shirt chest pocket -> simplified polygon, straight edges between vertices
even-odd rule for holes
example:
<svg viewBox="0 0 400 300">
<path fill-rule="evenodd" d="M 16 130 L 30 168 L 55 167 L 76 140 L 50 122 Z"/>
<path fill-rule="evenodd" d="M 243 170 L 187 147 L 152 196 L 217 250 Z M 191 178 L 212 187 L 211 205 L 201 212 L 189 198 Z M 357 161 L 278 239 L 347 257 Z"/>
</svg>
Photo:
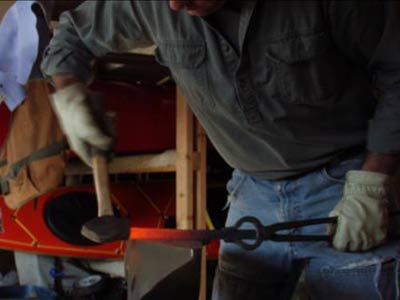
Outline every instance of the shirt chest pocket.
<svg viewBox="0 0 400 300">
<path fill-rule="evenodd" d="M 193 102 L 200 99 L 201 103 L 207 102 L 209 104 L 214 104 L 210 87 L 206 63 L 206 49 L 204 44 L 200 43 L 185 41 L 163 41 L 158 43 L 158 47 L 155 55 L 157 62 L 169 68 L 177 84 L 185 94 L 189 101 Z"/>
<path fill-rule="evenodd" d="M 338 95 L 343 90 L 345 81 L 345 63 L 344 59 L 334 48 L 328 36 L 324 31 L 316 34 L 295 36 L 278 41 L 279 42 L 268 43 L 265 57 L 267 64 L 272 70 L 272 75 L 277 87 L 278 92 L 283 101 L 299 104 L 306 104 L 320 106 L 331 104 L 335 101 L 335 95 Z"/>
</svg>

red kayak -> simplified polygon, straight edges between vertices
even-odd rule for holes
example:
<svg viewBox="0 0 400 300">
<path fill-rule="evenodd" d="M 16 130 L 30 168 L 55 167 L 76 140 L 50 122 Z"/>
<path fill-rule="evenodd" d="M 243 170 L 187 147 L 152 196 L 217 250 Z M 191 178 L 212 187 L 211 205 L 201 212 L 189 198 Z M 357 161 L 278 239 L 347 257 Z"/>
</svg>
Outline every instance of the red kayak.
<svg viewBox="0 0 400 300">
<path fill-rule="evenodd" d="M 114 242 L 101 245 L 95 244 L 84 238 L 80 233 L 81 226 L 87 221 L 95 217 L 97 213 L 97 207 L 93 184 L 79 186 L 61 187 L 37 198 L 17 210 L 9 210 L 0 196 L 0 248 L 5 249 L 30 252 L 58 256 L 71 256 L 91 258 L 120 258 L 124 255 L 125 247 L 125 242 Z M 118 83 L 102 82 L 98 81 L 92 85 L 92 89 L 101 92 L 104 96 L 106 110 L 116 112 L 115 129 L 118 137 L 115 148 L 117 155 L 158 152 L 175 148 L 175 86 L 137 85 Z M 152 180 L 143 182 L 121 183 L 112 183 L 111 188 L 116 214 L 130 219 L 133 227 L 171 228 L 175 227 L 175 184 L 174 179 L 168 180 Z M 0 145 L 2 145 L 6 137 L 10 122 L 10 113 L 3 103 L 0 107 Z M 218 249 L 218 243 L 208 245 L 208 257 L 216 257 Z"/>
<path fill-rule="evenodd" d="M 11 210 L 6 207 L 4 201 L 0 201 L 1 222 L 0 227 L 0 248 L 12 250 L 25 251 L 58 256 L 69 256 L 97 258 L 118 258 L 124 255 L 125 247 L 125 242 L 114 242 L 100 245 L 92 242 L 81 236 L 80 229 L 85 222 L 96 217 L 97 212 L 96 197 L 92 186 L 78 186 L 76 187 L 63 187 L 48 193 L 28 203 L 19 209 Z M 134 226 L 162 228 L 174 223 L 175 208 L 174 203 L 175 199 L 174 182 L 168 181 L 151 182 L 130 184 L 113 184 L 111 188 L 113 204 L 117 215 L 129 218 Z"/>
</svg>

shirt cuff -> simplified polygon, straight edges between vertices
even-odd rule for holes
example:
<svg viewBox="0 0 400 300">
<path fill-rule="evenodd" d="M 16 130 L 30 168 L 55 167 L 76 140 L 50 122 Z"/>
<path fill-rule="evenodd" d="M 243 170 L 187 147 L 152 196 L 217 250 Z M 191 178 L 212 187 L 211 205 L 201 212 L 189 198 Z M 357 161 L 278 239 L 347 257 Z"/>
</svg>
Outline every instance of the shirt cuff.
<svg viewBox="0 0 400 300">
<path fill-rule="evenodd" d="M 94 75 L 93 75 L 91 63 L 89 63 L 83 58 L 79 58 L 73 51 L 66 49 L 56 49 L 49 47 L 45 50 L 43 59 L 41 65 L 42 72 L 46 78 L 50 79 L 52 75 L 63 74 L 69 74 L 73 75 L 78 78 L 82 81 L 86 83 L 90 83 L 93 79 Z"/>
<path fill-rule="evenodd" d="M 374 118 L 370 120 L 369 125 L 367 141 L 367 149 L 372 152 L 387 154 L 400 154 L 400 85 L 389 88 L 382 89 L 381 96 L 377 103 Z"/>
<path fill-rule="evenodd" d="M 396 154 L 400 153 L 400 124 L 399 119 L 389 119 L 384 120 L 371 120 L 369 130 L 367 145 L 368 150 L 372 152 L 380 153 L 385 154 Z"/>
</svg>

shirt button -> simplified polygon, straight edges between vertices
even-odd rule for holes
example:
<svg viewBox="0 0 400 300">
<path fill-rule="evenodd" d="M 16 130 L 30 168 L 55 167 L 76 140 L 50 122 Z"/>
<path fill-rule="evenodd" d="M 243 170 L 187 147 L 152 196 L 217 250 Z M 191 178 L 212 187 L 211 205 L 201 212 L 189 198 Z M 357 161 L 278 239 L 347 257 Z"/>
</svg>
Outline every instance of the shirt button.
<svg viewBox="0 0 400 300">
<path fill-rule="evenodd" d="M 242 79 L 239 80 L 239 85 L 241 88 L 245 88 L 247 85 L 247 84 L 246 80 Z"/>
<path fill-rule="evenodd" d="M 230 50 L 231 50 L 229 45 L 225 44 L 223 44 L 223 51 L 226 52 L 230 52 Z"/>
<path fill-rule="evenodd" d="M 257 111 L 249 111 L 251 112 L 247 112 L 247 114 L 249 122 L 253 124 L 258 123 L 261 121 L 262 121 L 262 119 L 260 115 Z"/>
<path fill-rule="evenodd" d="M 271 70 L 267 68 L 265 71 L 265 79 L 264 77 L 265 82 L 269 82 L 271 78 Z"/>
<path fill-rule="evenodd" d="M 251 92 L 251 88 L 248 81 L 244 80 L 243 81 L 239 81 L 239 86 L 243 93 L 249 94 Z"/>
</svg>

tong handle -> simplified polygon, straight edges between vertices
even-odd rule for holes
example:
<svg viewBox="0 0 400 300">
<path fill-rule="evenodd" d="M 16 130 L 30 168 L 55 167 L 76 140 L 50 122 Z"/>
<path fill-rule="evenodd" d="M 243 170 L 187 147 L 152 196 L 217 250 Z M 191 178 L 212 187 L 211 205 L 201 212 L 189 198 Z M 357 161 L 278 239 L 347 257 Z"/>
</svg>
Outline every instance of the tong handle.
<svg viewBox="0 0 400 300">
<path fill-rule="evenodd" d="M 286 234 L 278 234 L 277 231 L 294 229 L 312 225 L 327 224 L 333 224 L 337 223 L 337 217 L 332 217 L 320 218 L 296 221 L 291 221 L 264 226 L 257 218 L 250 216 L 245 216 L 238 220 L 233 227 L 229 228 L 231 233 L 229 239 L 224 239 L 227 241 L 232 242 L 247 250 L 253 250 L 259 247 L 263 241 L 267 240 L 280 241 L 322 241 L 331 242 L 333 235 L 308 235 Z M 389 213 L 389 217 L 400 216 L 400 209 Z M 239 229 L 245 224 L 249 224 L 255 229 L 247 230 Z M 252 240 L 252 242 L 248 242 L 244 240 Z"/>
<path fill-rule="evenodd" d="M 293 229 L 311 225 L 335 223 L 338 219 L 336 217 L 322 218 L 297 221 L 286 222 L 273 224 L 265 227 L 257 218 L 250 216 L 246 216 L 239 219 L 232 228 L 239 234 L 239 232 L 249 233 L 245 238 L 230 239 L 230 241 L 238 245 L 245 250 L 253 250 L 259 247 L 263 241 L 267 240 L 280 241 L 330 241 L 333 237 L 329 235 L 305 235 L 283 234 L 277 234 L 276 232 L 280 230 Z M 249 231 L 239 229 L 245 224 L 249 224 L 255 229 Z M 254 240 L 251 242 L 247 242 L 248 239 Z M 250 231 L 253 235 L 250 237 Z"/>
</svg>

